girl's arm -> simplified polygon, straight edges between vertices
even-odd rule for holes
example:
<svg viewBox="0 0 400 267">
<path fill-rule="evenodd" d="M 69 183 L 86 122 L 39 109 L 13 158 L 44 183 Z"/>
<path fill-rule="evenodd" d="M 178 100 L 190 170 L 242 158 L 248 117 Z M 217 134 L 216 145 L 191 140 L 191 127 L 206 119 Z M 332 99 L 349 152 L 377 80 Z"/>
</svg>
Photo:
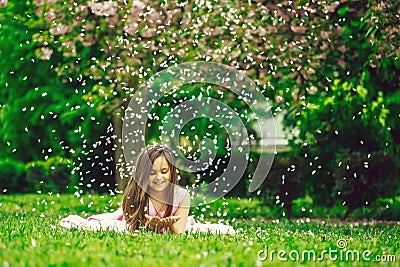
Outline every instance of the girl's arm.
<svg viewBox="0 0 400 267">
<path fill-rule="evenodd" d="M 189 192 L 186 192 L 186 194 L 184 198 L 180 204 L 174 216 L 179 216 L 182 218 L 176 222 L 171 226 L 170 227 L 171 232 L 174 233 L 181 233 L 185 232 L 186 228 L 186 225 L 188 217 L 190 205 L 190 196 Z"/>
</svg>

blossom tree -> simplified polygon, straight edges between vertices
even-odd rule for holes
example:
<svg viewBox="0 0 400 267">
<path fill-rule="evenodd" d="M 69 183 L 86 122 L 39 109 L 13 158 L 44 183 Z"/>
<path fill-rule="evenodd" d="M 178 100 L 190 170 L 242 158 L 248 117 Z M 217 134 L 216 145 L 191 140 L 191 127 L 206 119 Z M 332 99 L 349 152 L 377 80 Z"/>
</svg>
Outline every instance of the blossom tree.
<svg viewBox="0 0 400 267">
<path fill-rule="evenodd" d="M 45 60 L 54 57 L 58 58 L 57 73 L 66 80 L 72 80 L 83 85 L 91 85 L 84 97 L 87 102 L 113 116 L 116 155 L 115 159 L 122 163 L 120 146 L 121 138 L 121 114 L 130 98 L 140 85 L 156 72 L 178 63 L 199 60 L 212 61 L 226 64 L 244 72 L 257 83 L 267 99 L 274 104 L 274 113 L 284 112 L 291 146 L 297 155 L 313 166 L 310 171 L 310 175 L 320 180 L 309 179 L 310 185 L 307 190 L 323 196 L 324 201 L 330 198 L 336 179 L 331 174 L 336 170 L 332 165 L 341 155 L 332 153 L 338 144 L 350 153 L 360 151 L 366 154 L 368 150 L 384 152 L 389 149 L 384 143 L 393 143 L 392 151 L 398 150 L 398 127 L 395 122 L 396 112 L 389 112 L 388 105 L 394 110 L 398 109 L 399 67 L 399 15 L 395 1 L 329 1 L 318 3 L 303 1 L 170 1 L 70 1 L 36 0 L 36 14 L 46 29 L 35 36 L 40 57 Z M 369 120 L 379 120 L 375 126 L 379 129 L 378 146 L 372 145 L 366 150 L 352 142 L 344 143 L 357 135 L 346 128 L 348 116 L 341 125 L 337 119 L 341 114 L 334 111 L 340 106 L 344 98 L 355 112 L 364 112 L 365 116 L 358 117 L 357 127 L 365 127 Z M 120 178 L 117 183 L 123 188 Z M 335 139 L 337 135 L 341 136 L 339 141 Z"/>
</svg>

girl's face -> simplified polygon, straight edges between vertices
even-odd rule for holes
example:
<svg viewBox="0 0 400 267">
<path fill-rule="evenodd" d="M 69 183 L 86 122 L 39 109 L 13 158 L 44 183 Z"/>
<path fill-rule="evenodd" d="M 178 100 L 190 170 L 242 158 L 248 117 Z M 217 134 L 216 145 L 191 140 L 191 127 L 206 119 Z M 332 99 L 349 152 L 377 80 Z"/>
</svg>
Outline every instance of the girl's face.
<svg viewBox="0 0 400 267">
<path fill-rule="evenodd" d="M 163 155 L 155 159 L 153 163 L 153 168 L 150 173 L 148 186 L 150 190 L 158 191 L 158 192 L 162 191 L 166 189 L 168 185 L 168 183 L 171 179 L 171 173 L 168 162 L 167 161 Z"/>
</svg>

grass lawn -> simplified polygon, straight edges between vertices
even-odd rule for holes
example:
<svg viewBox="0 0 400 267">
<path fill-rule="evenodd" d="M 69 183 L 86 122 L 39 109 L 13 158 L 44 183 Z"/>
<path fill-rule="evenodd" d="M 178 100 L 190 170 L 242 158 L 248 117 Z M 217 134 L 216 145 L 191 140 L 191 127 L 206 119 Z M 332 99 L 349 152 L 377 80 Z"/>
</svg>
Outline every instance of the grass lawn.
<svg viewBox="0 0 400 267">
<path fill-rule="evenodd" d="M 296 266 L 300 264 L 308 266 L 340 266 L 377 265 L 376 259 L 390 261 L 379 265 L 390 266 L 400 266 L 400 224 L 390 225 L 337 224 L 328 222 L 303 219 L 291 220 L 261 220 L 254 215 L 262 215 L 262 209 L 249 207 L 246 213 L 255 217 L 246 219 L 238 218 L 238 203 L 233 200 L 225 200 L 220 203 L 224 208 L 212 213 L 194 209 L 194 213 L 198 218 L 200 213 L 204 213 L 204 219 L 210 221 L 228 221 L 238 232 L 233 236 L 227 236 L 204 234 L 158 234 L 142 231 L 136 233 L 122 234 L 111 232 L 98 232 L 67 230 L 58 226 L 59 219 L 70 214 L 76 214 L 86 217 L 93 214 L 115 210 L 122 196 L 111 196 L 87 195 L 80 197 L 72 195 L 34 195 L 0 195 L 0 259 L 2 266 L 178 266 L 260 266 L 264 265 L 277 266 Z M 278 260 L 278 250 L 282 250 L 280 256 Z"/>
</svg>

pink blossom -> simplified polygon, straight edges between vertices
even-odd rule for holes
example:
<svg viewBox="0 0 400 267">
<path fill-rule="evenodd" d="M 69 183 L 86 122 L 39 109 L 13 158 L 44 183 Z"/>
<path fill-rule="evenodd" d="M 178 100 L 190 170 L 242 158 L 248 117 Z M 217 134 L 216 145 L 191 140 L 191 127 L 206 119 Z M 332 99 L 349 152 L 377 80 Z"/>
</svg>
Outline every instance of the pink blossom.
<svg viewBox="0 0 400 267">
<path fill-rule="evenodd" d="M 155 36 L 156 34 L 156 29 L 154 28 L 150 28 L 148 29 L 142 33 L 141 32 L 142 37 L 146 38 L 150 38 Z"/>
<path fill-rule="evenodd" d="M 83 41 L 82 40 L 82 45 L 87 47 L 93 45 L 94 41 L 94 37 L 93 34 L 86 34 Z"/>
<path fill-rule="evenodd" d="M 35 10 L 35 14 L 39 17 L 41 17 L 43 12 L 43 7 L 37 7 Z"/>
<path fill-rule="evenodd" d="M 136 32 L 138 28 L 138 24 L 136 23 L 129 23 L 128 25 L 124 27 L 124 31 L 129 35 L 134 35 Z"/>
<path fill-rule="evenodd" d="M 345 45 L 342 45 L 338 47 L 337 50 L 341 52 L 342 53 L 344 53 L 348 50 Z"/>
<path fill-rule="evenodd" d="M 336 58 L 338 64 L 344 69 L 346 68 L 346 62 L 343 60 L 339 58 Z"/>
<path fill-rule="evenodd" d="M 171 10 L 167 10 L 166 12 L 168 20 L 173 20 L 175 15 L 176 16 L 177 16 L 183 12 L 178 8 Z"/>
<path fill-rule="evenodd" d="M 46 3 L 51 4 L 55 3 L 56 2 L 58 1 L 56 0 L 36 0 L 35 3 L 35 5 L 41 5 Z"/>
<path fill-rule="evenodd" d="M 53 52 L 53 50 L 49 48 L 45 47 L 42 47 L 41 50 L 42 53 L 40 57 L 43 60 L 48 60 L 50 59 Z"/>
<path fill-rule="evenodd" d="M 151 10 L 148 18 L 149 22 L 153 24 L 154 25 L 160 24 L 162 23 L 161 19 L 162 19 L 160 15 L 156 10 L 152 8 Z"/>
<path fill-rule="evenodd" d="M 284 98 L 281 96 L 275 96 L 275 101 L 276 103 L 280 103 L 284 102 Z"/>
<path fill-rule="evenodd" d="M 89 2 L 88 5 L 93 13 L 98 16 L 108 16 L 116 14 L 117 4 L 111 1 L 106 1 L 102 3 L 97 3 Z"/>
<path fill-rule="evenodd" d="M 45 19 L 45 20 L 49 22 L 53 20 L 54 18 L 55 20 L 55 14 L 53 10 L 52 9 L 46 14 Z"/>
<path fill-rule="evenodd" d="M 87 12 L 88 8 L 89 7 L 82 5 L 80 5 L 76 7 L 76 11 L 79 12 Z"/>
<path fill-rule="evenodd" d="M 8 0 L 0 0 L 0 8 L 3 8 L 7 6 Z"/>
<path fill-rule="evenodd" d="M 143 9 L 145 8 L 145 4 L 143 2 L 139 1 L 133 1 L 132 4 L 132 8 L 131 6 L 130 12 L 132 16 L 136 17 L 140 16 L 141 13 L 143 13 Z"/>
<path fill-rule="evenodd" d="M 141 1 L 135 0 L 131 2 L 132 6 L 133 7 L 137 7 L 141 9 L 145 8 L 145 4 Z"/>
<path fill-rule="evenodd" d="M 49 34 L 56 35 L 61 35 L 66 33 L 70 31 L 72 27 L 64 25 L 60 24 L 59 24 L 54 28 L 55 27 L 50 28 L 49 32 L 51 33 Z"/>
<path fill-rule="evenodd" d="M 314 86 L 311 86 L 308 90 L 308 92 L 310 95 L 314 95 L 316 92 L 317 94 L 318 88 Z"/>
<path fill-rule="evenodd" d="M 238 50 L 234 50 L 230 55 L 231 57 L 235 59 L 235 58 L 239 57 L 242 53 L 240 49 L 236 49 Z"/>
<path fill-rule="evenodd" d="M 111 16 L 106 20 L 108 20 L 108 24 L 109 28 L 114 28 L 117 24 L 118 26 L 119 21 L 120 21 L 118 16 Z"/>
<path fill-rule="evenodd" d="M 307 27 L 299 26 L 291 25 L 290 27 L 293 32 L 301 34 L 305 34 L 306 33 L 308 29 Z"/>
</svg>

